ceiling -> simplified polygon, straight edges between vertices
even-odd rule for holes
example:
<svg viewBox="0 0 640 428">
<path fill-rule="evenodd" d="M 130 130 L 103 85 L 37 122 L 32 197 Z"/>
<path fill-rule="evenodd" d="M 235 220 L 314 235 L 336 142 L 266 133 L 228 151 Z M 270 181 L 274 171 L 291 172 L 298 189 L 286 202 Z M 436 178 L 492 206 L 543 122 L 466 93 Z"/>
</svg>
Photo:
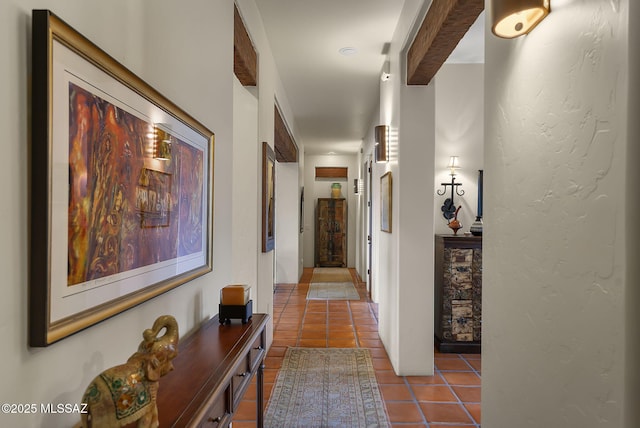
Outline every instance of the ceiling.
<svg viewBox="0 0 640 428">
<path fill-rule="evenodd" d="M 379 100 L 380 73 L 385 59 L 384 48 L 391 40 L 404 2 L 400 0 L 256 0 L 277 67 L 293 114 L 297 132 L 295 136 L 298 142 L 304 144 L 305 154 L 357 153 L 371 125 Z M 484 61 L 484 13 L 478 19 L 449 58 L 448 62 L 463 63 L 476 63 Z M 355 48 L 356 52 L 351 55 L 340 54 L 341 48 Z"/>
</svg>

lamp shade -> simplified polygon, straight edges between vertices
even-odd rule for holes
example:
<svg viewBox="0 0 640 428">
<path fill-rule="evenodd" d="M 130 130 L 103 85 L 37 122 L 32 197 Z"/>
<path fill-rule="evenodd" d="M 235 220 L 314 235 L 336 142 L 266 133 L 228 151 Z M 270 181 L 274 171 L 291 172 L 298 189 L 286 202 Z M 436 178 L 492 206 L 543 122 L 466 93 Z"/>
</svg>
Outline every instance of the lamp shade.
<svg viewBox="0 0 640 428">
<path fill-rule="evenodd" d="M 460 168 L 459 157 L 457 156 L 451 156 L 448 164 L 447 167 L 448 168 L 451 170 L 452 174 L 456 172 L 454 171 Z"/>
<path fill-rule="evenodd" d="M 516 38 L 529 32 L 548 15 L 550 9 L 549 0 L 492 0 L 492 31 L 496 36 L 504 38 Z"/>
</svg>

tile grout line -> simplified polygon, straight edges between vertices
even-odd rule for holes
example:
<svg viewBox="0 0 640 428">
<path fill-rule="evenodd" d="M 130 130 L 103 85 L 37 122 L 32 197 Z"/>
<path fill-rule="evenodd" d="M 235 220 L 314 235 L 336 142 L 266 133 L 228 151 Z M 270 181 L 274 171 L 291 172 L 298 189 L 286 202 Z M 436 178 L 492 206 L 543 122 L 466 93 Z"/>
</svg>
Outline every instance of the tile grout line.
<svg viewBox="0 0 640 428">
<path fill-rule="evenodd" d="M 413 389 L 406 376 L 402 377 L 406 387 L 407 387 L 412 398 L 412 401 L 419 411 L 426 428 L 430 428 L 430 425 L 425 414 L 425 413 L 420 405 L 418 400 L 414 393 Z"/>
<path fill-rule="evenodd" d="M 352 327 L 352 332 L 354 336 L 355 343 L 357 348 L 360 348 L 361 346 L 357 332 L 355 321 L 352 310 L 351 303 L 348 299 L 347 302 L 347 306 L 351 323 Z"/>
<path fill-rule="evenodd" d="M 464 401 L 462 401 L 453 388 L 453 385 L 450 384 L 447 378 L 443 376 L 442 371 L 435 366 L 435 370 L 440 376 L 444 380 L 445 384 L 449 389 L 450 391 L 458 401 L 457 404 L 460 406 L 472 423 L 475 428 L 479 426 L 475 419 L 466 407 Z M 463 358 L 459 354 L 457 358 Z M 456 372 L 454 371 L 444 371 L 447 372 Z M 460 385 L 455 385 L 458 386 Z"/>
<path fill-rule="evenodd" d="M 279 329 L 283 328 L 288 331 L 295 326 L 291 321 L 292 318 L 300 319 L 297 329 L 297 335 L 291 335 L 296 338 L 296 346 L 300 346 L 303 337 L 304 323 L 311 315 L 322 309 L 317 305 L 312 308 L 309 304 L 309 300 L 303 299 L 303 291 L 299 290 L 300 283 L 280 294 L 278 299 L 282 308 L 275 324 Z M 476 422 L 470 411 L 466 408 L 464 404 L 481 404 L 474 401 L 464 402 L 452 388 L 457 387 L 478 387 L 478 385 L 452 385 L 442 374 L 456 371 L 474 373 L 481 379 L 480 371 L 470 364 L 471 359 L 467 359 L 464 355 L 458 354 L 456 358 L 463 360 L 467 368 L 455 370 L 440 370 L 434 365 L 434 375 L 440 376 L 444 384 L 456 400 L 450 403 L 461 405 L 470 422 L 456 424 L 470 428 L 480 428 L 480 421 Z M 355 301 L 346 301 L 346 308 L 352 326 L 350 331 L 354 336 L 354 343 L 356 348 L 362 347 L 358 332 L 359 321 L 363 321 L 367 331 L 371 321 L 366 317 L 360 304 Z M 426 428 L 453 426 L 455 422 L 443 422 L 437 425 L 428 422 L 427 417 L 416 396 L 408 377 L 402 376 L 403 386 L 408 389 L 410 400 L 383 400 L 385 407 L 391 402 L 404 401 L 417 406 L 421 421 L 416 423 Z M 331 303 L 328 299 L 324 308 L 325 322 L 325 346 L 329 347 L 331 336 L 330 325 L 329 321 L 331 317 Z M 375 311 L 375 304 L 366 296 L 360 295 L 360 302 L 366 304 L 366 313 L 371 316 L 377 326 L 379 320 Z M 395 422 L 392 426 L 415 426 L 417 425 L 407 422 Z M 369 340 L 371 335 L 367 332 L 364 337 Z"/>
<path fill-rule="evenodd" d="M 296 347 L 300 347 L 300 342 L 302 338 L 303 328 L 305 320 L 307 315 L 307 311 L 309 303 L 309 300 L 305 298 L 305 301 L 303 313 L 298 328 L 298 332 L 296 342 Z"/>
<path fill-rule="evenodd" d="M 286 300 L 283 305 L 282 309 L 278 318 L 278 322 L 277 325 L 279 326 L 285 311 L 288 305 L 294 290 L 297 288 L 297 284 L 296 287 L 292 287 L 289 291 L 288 295 L 286 296 Z M 274 325 L 275 329 L 276 325 Z"/>
<path fill-rule="evenodd" d="M 279 326 L 280 323 L 285 310 L 289 300 L 292 293 L 293 287 L 290 291 L 289 289 L 289 294 L 287 297 L 287 299 L 279 313 L 277 321 L 277 324 L 274 319 L 274 329 Z M 274 310 L 274 314 L 275 316 L 275 312 Z"/>
<path fill-rule="evenodd" d="M 469 362 L 469 361 L 464 355 L 460 354 L 459 356 L 463 361 L 470 369 L 472 371 L 478 375 L 480 376 L 479 373 L 478 374 L 476 370 Z"/>
<path fill-rule="evenodd" d="M 328 298 L 325 302 L 325 347 L 329 349 L 329 301 Z"/>
<path fill-rule="evenodd" d="M 278 325 L 280 324 L 290 302 L 294 291 L 294 288 L 292 288 L 289 293 L 286 297 L 286 301 L 284 303 L 281 313 L 278 323 Z"/>
<path fill-rule="evenodd" d="M 329 349 L 329 311 L 328 300 L 326 300 L 325 311 L 325 347 Z"/>
<path fill-rule="evenodd" d="M 476 369 L 469 361 L 465 356 L 462 356 L 462 357 L 465 361 L 471 368 L 471 370 L 475 373 L 476 373 L 481 380 L 482 377 L 481 372 Z"/>
</svg>

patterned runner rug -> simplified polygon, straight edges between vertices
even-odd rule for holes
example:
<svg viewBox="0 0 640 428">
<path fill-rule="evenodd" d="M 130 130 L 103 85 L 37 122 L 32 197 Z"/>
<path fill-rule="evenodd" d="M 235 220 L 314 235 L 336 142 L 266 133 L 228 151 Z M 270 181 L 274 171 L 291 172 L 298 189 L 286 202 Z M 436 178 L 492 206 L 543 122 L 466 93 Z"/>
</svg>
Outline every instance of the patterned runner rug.
<svg viewBox="0 0 640 428">
<path fill-rule="evenodd" d="M 370 352 L 365 348 L 288 348 L 283 363 L 276 380 L 265 414 L 265 428 L 304 428 L 347 427 L 351 428 L 390 427 L 383 400 L 377 384 Z"/>
<path fill-rule="evenodd" d="M 310 283 L 306 299 L 311 300 L 359 300 L 360 296 L 353 283 L 349 282 L 335 283 L 337 282 L 327 282 L 323 283 Z"/>
<path fill-rule="evenodd" d="M 338 282 L 352 282 L 352 276 L 347 268 L 314 268 L 311 280 L 310 282 L 313 283 Z"/>
</svg>

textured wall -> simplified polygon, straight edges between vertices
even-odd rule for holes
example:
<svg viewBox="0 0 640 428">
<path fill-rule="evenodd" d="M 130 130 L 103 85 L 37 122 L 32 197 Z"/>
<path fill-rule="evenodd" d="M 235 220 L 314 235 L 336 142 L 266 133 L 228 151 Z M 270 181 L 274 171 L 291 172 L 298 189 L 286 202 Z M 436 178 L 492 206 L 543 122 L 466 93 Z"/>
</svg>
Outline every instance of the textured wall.
<svg viewBox="0 0 640 428">
<path fill-rule="evenodd" d="M 232 63 L 233 11 L 232 2 L 192 1 L 188 9 L 173 1 L 110 1 L 81 0 L 55 1 L 3 0 L 0 4 L 0 28 L 3 35 L 0 50 L 3 60 L 0 66 L 0 125 L 5 137 L 0 142 L 3 155 L 0 160 L 0 173 L 5 186 L 1 211 L 0 236 L 0 265 L 3 277 L 0 304 L 0 332 L 3 342 L 0 352 L 0 403 L 78 403 L 90 379 L 106 368 L 124 362 L 135 350 L 141 339 L 141 333 L 161 314 L 173 314 L 179 322 L 181 334 L 185 334 L 205 319 L 217 312 L 218 290 L 231 279 L 230 255 L 223 244 L 231 239 L 230 189 L 221 179 L 215 182 L 215 217 L 214 272 L 187 284 L 43 349 L 32 349 L 27 346 L 27 293 L 29 258 L 29 160 L 29 76 L 31 72 L 31 8 L 50 8 L 55 13 L 216 133 L 216 175 L 227 176 L 231 175 L 232 110 Z M 78 414 L 45 415 L 41 414 L 15 415 L 0 414 L 0 427 L 70 427 L 80 419 Z M 204 55 L 198 40 L 210 40 Z"/>
<path fill-rule="evenodd" d="M 433 277 L 433 198 L 424 196 L 426 189 L 432 189 L 435 139 L 435 90 L 433 84 L 426 86 L 406 86 L 404 48 L 410 43 L 415 25 L 426 12 L 427 2 L 420 0 L 406 0 L 389 51 L 391 78 L 380 85 L 380 116 L 375 124 L 390 124 L 390 162 L 373 165 L 373 296 L 379 303 L 379 333 L 396 373 L 404 375 L 425 375 L 433 373 L 433 283 L 424 279 Z M 381 232 L 379 222 L 379 189 L 380 177 L 389 170 L 392 174 L 393 184 L 392 233 Z M 369 140 L 364 153 L 372 153 L 373 141 Z"/>
<path fill-rule="evenodd" d="M 627 328 L 625 383 L 626 381 L 625 426 L 631 428 L 640 426 L 640 408 L 637 404 L 640 390 L 640 336 L 636 328 Z M 627 222 L 625 231 L 631 239 L 627 240 L 626 256 L 627 260 L 626 270 L 628 284 L 640 284 L 640 265 L 637 260 L 640 253 L 640 222 L 636 221 L 640 208 L 640 192 L 627 191 L 628 204 L 626 210 L 627 218 L 631 220 Z M 640 300 L 640 286 L 627 288 L 625 298 L 627 315 L 626 320 L 628 326 L 640 326 L 640 312 L 637 307 Z M 627 148 L 627 181 L 631 189 L 640 183 L 640 170 L 637 166 L 637 162 L 640 157 L 640 144 L 629 144 Z M 640 49 L 629 49 L 629 94 L 640 94 Z M 640 97 L 636 96 L 630 97 L 628 116 L 635 119 L 628 122 L 628 141 L 633 142 L 640 141 L 640 121 L 635 120 L 640 113 Z M 640 18 L 640 2 L 629 2 L 629 22 L 638 22 Z M 634 42 L 640 39 L 640 30 L 637 25 L 629 27 L 629 40 Z"/>
<path fill-rule="evenodd" d="M 464 191 L 464 196 L 454 196 L 455 205 L 461 207 L 458 217 L 464 227 L 458 233 L 468 232 L 477 215 L 477 194 L 478 170 L 483 169 L 484 163 L 484 64 L 445 64 L 435 77 L 436 99 L 435 132 L 435 188 L 433 192 L 434 203 L 435 232 L 439 234 L 448 234 L 453 232 L 447 225 L 447 221 L 442 214 L 442 206 L 446 198 L 450 197 L 451 188 L 447 187 L 446 195 L 438 196 L 435 191 L 442 191 L 441 183 L 451 181 L 450 171 L 446 167 L 451 156 L 458 156 L 462 168 L 457 171 L 456 182 L 462 183 L 460 189 Z"/>
<path fill-rule="evenodd" d="M 358 177 L 358 159 L 356 155 L 339 155 L 305 155 L 304 188 L 304 267 L 313 267 L 315 263 L 315 241 L 316 213 L 315 209 L 318 198 L 324 198 L 331 197 L 331 183 L 336 182 L 340 183 L 342 196 L 347 200 L 347 213 L 348 217 L 347 232 L 347 267 L 355 267 L 356 243 L 355 239 L 356 233 L 357 197 L 353 191 L 353 180 Z M 336 166 L 348 168 L 348 179 L 315 179 L 315 166 Z"/>
<path fill-rule="evenodd" d="M 517 40 L 501 40 L 487 33 L 486 69 L 485 208 L 483 316 L 483 425 L 494 428 L 623 426 L 625 329 L 624 298 L 629 282 L 625 280 L 625 158 L 628 141 L 626 131 L 627 97 L 627 1 L 554 1 L 552 14 L 530 34 Z"/>
<path fill-rule="evenodd" d="M 298 242 L 300 234 L 300 185 L 298 181 L 298 163 L 277 163 L 276 170 L 276 253 L 275 257 L 276 263 L 276 272 L 275 283 L 297 283 L 302 272 L 298 272 L 298 260 L 302 257 L 298 252 Z"/>
</svg>

